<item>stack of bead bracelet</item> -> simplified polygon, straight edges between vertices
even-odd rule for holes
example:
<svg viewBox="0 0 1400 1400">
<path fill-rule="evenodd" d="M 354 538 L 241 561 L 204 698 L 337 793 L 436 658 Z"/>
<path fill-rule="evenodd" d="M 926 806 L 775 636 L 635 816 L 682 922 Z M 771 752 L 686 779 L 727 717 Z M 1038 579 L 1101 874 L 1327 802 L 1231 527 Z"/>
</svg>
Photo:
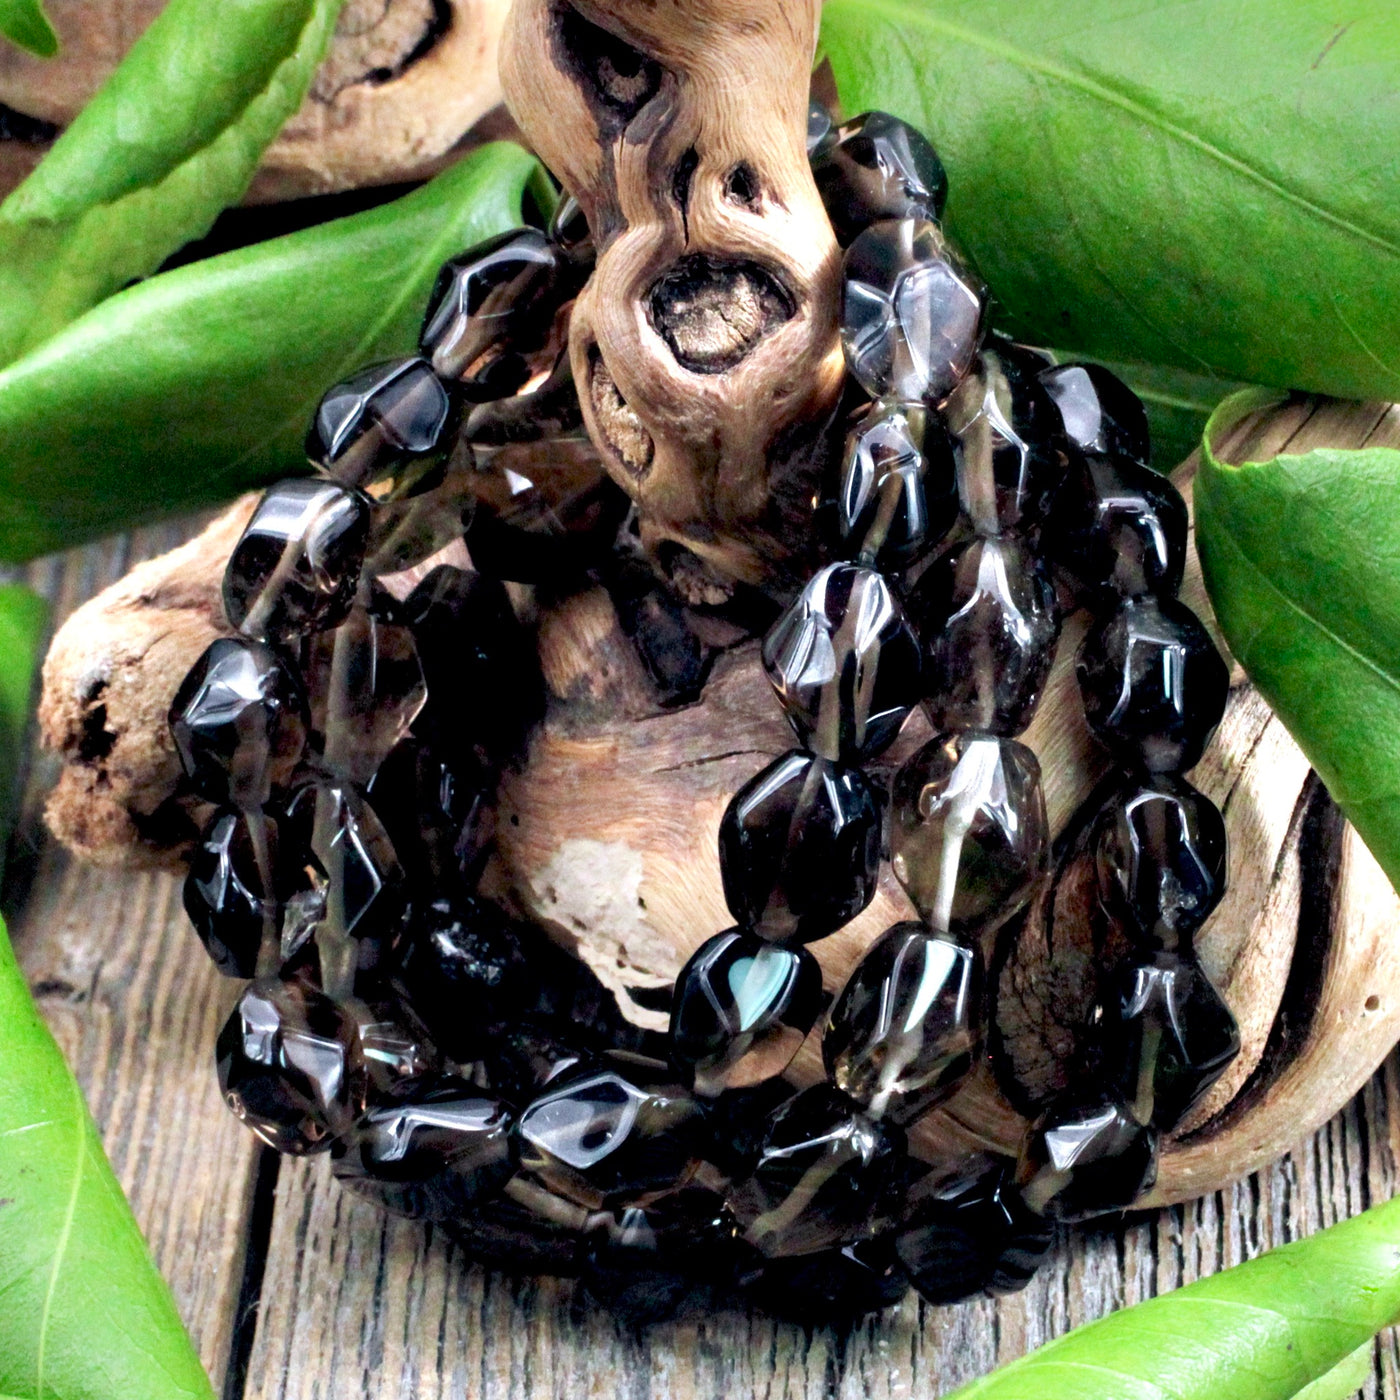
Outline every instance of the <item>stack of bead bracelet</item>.
<svg viewBox="0 0 1400 1400">
<path fill-rule="evenodd" d="M 815 178 L 845 254 L 842 335 L 855 406 L 833 498 L 827 562 L 766 634 L 762 662 L 799 742 L 736 793 L 719 828 L 723 892 L 737 925 L 702 944 L 675 981 L 669 1037 L 632 1028 L 586 969 L 474 889 L 490 850 L 492 794 L 500 766 L 519 760 L 545 699 L 531 643 L 502 581 L 536 578 L 541 548 L 581 572 L 606 560 L 626 510 L 607 488 L 584 501 L 585 532 L 533 539 L 511 524 L 509 444 L 546 436 L 565 464 L 581 421 L 559 329 L 593 262 L 579 207 L 566 199 L 547 233 L 521 228 L 451 260 L 438 277 L 416 357 L 372 367 L 324 395 L 307 440 L 315 475 L 272 486 L 255 509 L 224 576 L 229 636 L 202 655 L 172 704 L 171 729 L 191 789 L 214 805 L 184 889 L 189 917 L 221 972 L 250 980 L 217 1044 L 219 1083 L 232 1110 L 278 1152 L 329 1152 L 338 1180 L 393 1212 L 437 1221 L 488 1262 L 581 1275 L 593 1294 L 639 1319 L 671 1311 L 700 1286 L 756 1288 L 767 1303 L 812 1321 L 892 1304 L 911 1283 L 932 1303 L 1025 1285 L 1059 1223 L 1128 1207 L 1154 1180 L 1158 1135 L 1179 1123 L 1237 1052 L 1235 1022 L 1192 956 L 1191 941 L 1225 889 L 1225 836 L 1220 813 L 1184 780 L 1224 710 L 1228 673 L 1201 624 L 1176 598 L 1186 557 L 1187 511 L 1170 482 L 1150 470 L 1142 405 L 1103 368 L 1062 364 L 985 332 L 986 294 L 948 248 L 938 223 L 947 182 L 933 149 L 911 127 L 875 112 L 838 127 L 814 106 L 807 141 Z M 1068 606 L 1094 612 L 1076 667 L 1089 726 L 1122 770 L 1087 823 L 1100 909 L 1132 952 L 1108 978 L 1082 1077 L 1033 1123 L 1019 1158 L 924 1162 L 908 1150 L 906 1128 L 955 1093 L 986 1055 L 987 955 L 1046 887 L 1050 840 L 1036 756 L 1015 738 L 1032 721 Z M 828 1008 L 810 943 L 837 931 L 870 904 L 884 847 L 919 916 L 878 937 Z M 860 767 L 889 747 L 920 704 L 938 735 L 898 768 L 888 800 Z M 797 1091 L 783 1076 L 818 1021 L 828 1082 Z M 474 566 L 404 573 L 464 537 Z"/>
</svg>

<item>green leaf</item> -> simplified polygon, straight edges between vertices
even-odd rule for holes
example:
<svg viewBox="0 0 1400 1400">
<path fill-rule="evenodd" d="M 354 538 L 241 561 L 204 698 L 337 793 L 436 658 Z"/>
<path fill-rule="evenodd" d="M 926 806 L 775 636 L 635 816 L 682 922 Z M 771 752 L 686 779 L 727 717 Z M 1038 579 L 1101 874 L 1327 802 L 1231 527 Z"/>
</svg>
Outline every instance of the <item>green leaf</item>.
<svg viewBox="0 0 1400 1400">
<path fill-rule="evenodd" d="M 1211 600 L 1230 648 L 1286 726 L 1397 888 L 1400 884 L 1400 451 L 1321 449 L 1238 466 L 1222 464 L 1210 449 L 1222 431 L 1246 413 L 1269 402 L 1267 393 L 1258 391 L 1232 396 L 1212 415 L 1194 491 L 1197 543 Z"/>
<path fill-rule="evenodd" d="M 4 875 L 5 849 L 13 803 L 19 755 L 28 725 L 36 665 L 47 622 L 48 610 L 44 600 L 22 585 L 0 585 L 0 875 Z"/>
<path fill-rule="evenodd" d="M 313 412 L 324 390 L 364 363 L 412 351 L 437 267 L 451 254 L 520 222 L 522 193 L 536 163 L 521 147 L 503 143 L 483 147 L 418 191 L 386 206 L 162 274 L 111 298 L 30 355 L 0 372 L 0 558 L 22 559 L 166 513 L 225 500 L 243 489 L 307 469 L 302 443 Z"/>
<path fill-rule="evenodd" d="M 950 1396 L 948 1400 L 1149 1400 L 1292 1400 L 1304 1386 L 1332 1371 L 1400 1313 L 1400 1202 L 1399 1198 L 1249 1262 L 1077 1328 Z"/>
<path fill-rule="evenodd" d="M 1368 1341 L 1328 1372 L 1298 1392 L 1293 1400 L 1348 1400 L 1360 1390 L 1371 1375 L 1374 1359 L 1374 1344 Z"/>
<path fill-rule="evenodd" d="M 1400 31 L 1391 0 L 1241 0 L 1215 5 L 1161 0 L 828 0 L 821 36 L 847 112 L 880 106 L 928 132 L 949 167 L 949 227 L 999 298 L 1018 337 L 1115 360 L 1174 365 L 1248 382 L 1313 389 L 1346 397 L 1400 398 L 1400 172 L 1394 153 L 1400 122 Z"/>
<path fill-rule="evenodd" d="M 185 242 L 206 232 L 222 209 L 242 198 L 263 151 L 303 99 L 329 41 L 342 0 L 171 0 L 31 175 L 0 206 L 0 365 L 12 360 L 127 283 L 148 274 Z"/>
<path fill-rule="evenodd" d="M 77 1084 L 33 1003 L 0 923 L 0 1296 L 0 1393 L 22 1400 L 211 1400 L 213 1393 L 109 1165 Z"/>
<path fill-rule="evenodd" d="M 49 58 L 57 54 L 59 46 L 57 36 L 40 0 L 0 0 L 0 35 L 17 45 L 41 57 Z"/>
</svg>

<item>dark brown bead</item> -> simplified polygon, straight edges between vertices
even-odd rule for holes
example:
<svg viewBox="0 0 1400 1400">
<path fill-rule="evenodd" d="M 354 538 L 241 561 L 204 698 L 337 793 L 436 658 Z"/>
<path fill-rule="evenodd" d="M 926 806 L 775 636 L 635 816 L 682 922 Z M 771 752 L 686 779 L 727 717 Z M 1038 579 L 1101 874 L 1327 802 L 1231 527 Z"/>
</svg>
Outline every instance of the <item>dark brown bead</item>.
<svg viewBox="0 0 1400 1400">
<path fill-rule="evenodd" d="M 1080 452 L 1126 458 L 1147 466 L 1150 455 L 1149 427 L 1144 406 L 1130 388 L 1103 366 L 1083 363 L 1068 363 L 1041 369 L 1040 378 L 1055 403 L 1068 439 Z"/>
</svg>

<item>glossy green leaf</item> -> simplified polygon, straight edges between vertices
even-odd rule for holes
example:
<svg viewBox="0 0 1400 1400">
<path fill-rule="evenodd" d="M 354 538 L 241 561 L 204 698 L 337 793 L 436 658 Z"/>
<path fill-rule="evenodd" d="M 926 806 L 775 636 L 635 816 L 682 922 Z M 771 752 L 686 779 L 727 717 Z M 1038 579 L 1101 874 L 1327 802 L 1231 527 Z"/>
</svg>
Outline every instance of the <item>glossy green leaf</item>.
<svg viewBox="0 0 1400 1400">
<path fill-rule="evenodd" d="M 1398 1198 L 1300 1241 L 1272 1250 L 1256 1259 L 1076 1329 L 955 1393 L 948 1400 L 1229 1400 L 1293 1400 L 1304 1387 L 1338 1367 L 1377 1332 L 1400 1317 L 1400 1202 Z"/>
<path fill-rule="evenodd" d="M 0 36 L 41 57 L 53 57 L 58 51 L 59 46 L 57 37 L 40 0 L 0 0 Z"/>
<path fill-rule="evenodd" d="M 1238 466 L 1222 464 L 1209 448 L 1221 430 L 1269 398 L 1258 392 L 1237 395 L 1220 406 L 1207 429 L 1207 446 L 1195 485 L 1196 538 L 1208 589 L 1221 627 L 1236 658 L 1288 728 L 1391 879 L 1400 888 L 1400 451 L 1321 449 Z"/>
<path fill-rule="evenodd" d="M 21 584 L 0 585 L 0 876 L 5 862 L 5 848 L 14 801 L 20 751 L 27 731 L 39 651 L 46 629 L 48 610 L 45 601 Z"/>
<path fill-rule="evenodd" d="M 1385 399 L 1400 396 L 1400 35 L 1392 0 L 1239 0 L 1215 5 L 1167 0 L 828 0 L 821 33 L 847 111 L 885 107 L 929 133 L 949 167 L 949 227 L 979 267 L 1020 337 L 1114 360 L 1175 365 L 1250 382 Z"/>
<path fill-rule="evenodd" d="M 0 923 L 0 1297 L 0 1392 L 19 1400 L 212 1400 L 213 1392 L 111 1170 L 77 1084 L 33 1003 Z"/>
<path fill-rule="evenodd" d="M 1374 1343 L 1368 1342 L 1346 1358 L 1330 1371 L 1296 1393 L 1294 1400 L 1350 1400 L 1362 1388 L 1372 1372 L 1374 1360 Z"/>
<path fill-rule="evenodd" d="M 342 0 L 171 0 L 31 175 L 0 206 L 0 365 L 12 360 L 121 287 L 155 269 L 171 252 L 207 231 L 221 210 L 242 198 L 264 149 L 300 105 L 331 36 Z"/>
<path fill-rule="evenodd" d="M 159 275 L 110 299 L 0 375 L 0 558 L 25 558 L 166 513 L 225 500 L 243 489 L 307 469 L 302 444 L 312 413 L 324 390 L 356 367 L 413 349 L 437 267 L 453 253 L 520 222 L 523 191 L 535 164 L 521 147 L 502 143 L 481 148 L 421 189 L 389 205 Z"/>
</svg>

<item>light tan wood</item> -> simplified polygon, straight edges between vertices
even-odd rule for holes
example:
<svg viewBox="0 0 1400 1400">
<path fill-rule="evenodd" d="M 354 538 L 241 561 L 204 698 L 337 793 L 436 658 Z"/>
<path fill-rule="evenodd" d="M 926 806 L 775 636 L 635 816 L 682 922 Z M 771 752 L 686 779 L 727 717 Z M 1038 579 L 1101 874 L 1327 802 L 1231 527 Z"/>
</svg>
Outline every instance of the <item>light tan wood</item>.
<svg viewBox="0 0 1400 1400">
<path fill-rule="evenodd" d="M 262 202 L 427 177 L 443 167 L 477 121 L 502 100 L 495 56 L 510 0 L 346 0 L 330 50 L 303 105 L 266 153 L 249 196 Z M 47 8 L 62 43 L 58 58 L 39 60 L 0 39 L 0 104 L 61 128 L 71 121 L 163 6 L 166 0 L 51 0 Z M 47 148 L 44 143 L 0 142 L 0 195 L 19 182 Z"/>
<path fill-rule="evenodd" d="M 571 359 L 587 426 L 615 479 L 639 502 L 646 542 L 676 541 L 732 578 L 769 580 L 807 535 L 792 523 L 810 509 L 813 459 L 825 454 L 824 420 L 840 394 L 844 371 L 835 329 L 840 253 L 815 188 L 805 151 L 806 112 L 819 0 L 701 0 L 666 6 L 584 0 L 572 9 L 546 0 L 516 0 L 503 40 L 500 63 L 510 111 L 540 156 L 581 203 L 600 252 L 595 273 L 574 306 L 570 332 Z M 668 280 L 680 268 L 702 271 L 682 287 Z"/>
</svg>

